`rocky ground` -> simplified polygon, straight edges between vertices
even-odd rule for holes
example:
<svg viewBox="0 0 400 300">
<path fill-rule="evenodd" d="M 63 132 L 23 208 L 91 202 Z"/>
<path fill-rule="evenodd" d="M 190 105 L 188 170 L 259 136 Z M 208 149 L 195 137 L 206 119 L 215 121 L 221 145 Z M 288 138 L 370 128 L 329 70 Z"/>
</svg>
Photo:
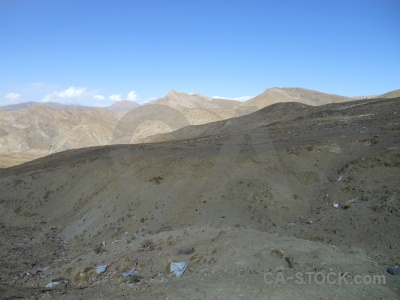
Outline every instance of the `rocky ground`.
<svg viewBox="0 0 400 300">
<path fill-rule="evenodd" d="M 3 299 L 25 298 L 30 299 L 250 299 L 398 299 L 400 295 L 400 276 L 388 274 L 386 267 L 400 265 L 399 238 L 400 194 L 398 184 L 400 177 L 400 100 L 392 99 L 337 104 L 315 108 L 290 104 L 265 109 L 241 118 L 180 131 L 181 137 L 167 138 L 162 143 L 100 147 L 67 151 L 0 171 L 0 294 Z M 182 277 L 174 277 L 169 270 L 171 262 L 185 261 L 189 266 Z M 96 266 L 107 265 L 105 273 L 96 274 Z M 137 275 L 123 276 L 122 271 L 137 270 Z M 378 280 L 384 276 L 386 284 L 371 283 L 367 280 Z M 356 276 L 361 276 L 366 281 L 357 285 Z M 45 288 L 51 281 L 60 283 L 52 288 Z M 347 274 L 338 283 L 339 272 Z M 333 281 L 326 283 L 328 273 Z"/>
</svg>

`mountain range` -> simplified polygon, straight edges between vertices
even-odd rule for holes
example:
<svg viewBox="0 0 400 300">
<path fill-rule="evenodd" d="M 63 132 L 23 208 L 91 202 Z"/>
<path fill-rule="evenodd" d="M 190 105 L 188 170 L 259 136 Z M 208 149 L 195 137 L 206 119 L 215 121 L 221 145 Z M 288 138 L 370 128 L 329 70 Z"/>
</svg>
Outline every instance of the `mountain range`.
<svg viewBox="0 0 400 300">
<path fill-rule="evenodd" d="M 65 110 L 37 107 L 7 112 L 0 119 L 9 125 L 2 132 L 3 138 L 12 143 L 8 135 L 23 133 L 18 143 L 27 148 L 49 151 L 49 141 L 62 143 L 59 152 L 12 167 L 0 169 L 0 298 L 13 299 L 267 299 L 359 299 L 399 299 L 399 278 L 387 270 L 395 270 L 400 260 L 400 222 L 400 191 L 398 186 L 400 170 L 400 128 L 399 124 L 400 98 L 375 98 L 313 106 L 297 102 L 274 103 L 249 114 L 200 125 L 190 125 L 188 112 L 208 111 L 202 108 L 183 108 L 181 102 L 174 107 L 161 104 L 140 106 L 121 116 L 108 110 L 71 108 Z M 158 120 L 173 132 L 147 137 L 155 140 L 141 144 L 127 144 L 125 138 L 137 129 L 147 131 Z M 337 280 L 340 273 L 349 283 L 358 274 L 374 278 L 385 278 L 378 284 L 322 284 L 322 277 L 330 275 L 329 280 Z M 307 284 L 289 280 L 284 284 L 266 284 L 279 274 L 293 278 L 302 274 L 319 274 L 317 281 Z M 188 266 L 181 278 L 171 275 L 171 264 L 184 261 Z M 117 144 L 66 150 L 83 144 L 109 143 L 108 138 Z M 202 97 L 186 96 L 199 106 Z M 306 97 L 291 90 L 291 97 Z"/>
<path fill-rule="evenodd" d="M 191 94 L 179 92 L 172 90 L 163 97 L 144 105 L 140 105 L 131 101 L 119 101 L 110 106 L 101 108 L 76 105 L 69 105 L 52 102 L 28 102 L 0 107 L 0 167 L 7 167 L 50 154 L 66 150 L 121 142 L 128 143 L 135 143 L 152 142 L 170 139 L 175 135 L 171 132 L 190 125 L 201 125 L 246 115 L 273 104 L 288 102 L 294 102 L 314 106 L 352 101 L 352 98 L 299 88 L 270 88 L 259 95 L 245 102 L 226 99 L 217 99 L 198 94 Z M 398 90 L 384 94 L 381 98 L 390 98 L 395 97 L 399 94 Z M 195 127 L 198 132 L 203 127 Z M 165 133 L 172 133 L 162 137 Z M 153 114 L 156 109 L 158 114 Z"/>
</svg>

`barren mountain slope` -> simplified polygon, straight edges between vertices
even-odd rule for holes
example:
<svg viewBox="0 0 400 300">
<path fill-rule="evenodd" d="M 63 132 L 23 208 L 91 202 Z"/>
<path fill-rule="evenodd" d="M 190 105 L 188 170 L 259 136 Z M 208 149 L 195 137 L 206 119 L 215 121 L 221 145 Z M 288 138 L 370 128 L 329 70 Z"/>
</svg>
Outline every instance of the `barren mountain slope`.
<svg viewBox="0 0 400 300">
<path fill-rule="evenodd" d="M 248 113 L 248 110 L 235 108 L 237 101 L 226 100 L 222 99 L 213 99 L 197 94 L 190 94 L 177 92 L 173 89 L 165 96 L 126 114 L 120 119 L 120 123 L 117 127 L 117 131 L 116 136 L 123 137 L 124 143 L 144 143 L 150 136 L 165 134 L 189 125 L 198 125 L 223 120 Z M 114 137 L 113 143 L 118 143 Z M 216 102 L 212 100 L 221 100 Z"/>
<path fill-rule="evenodd" d="M 124 100 L 122 101 L 118 101 L 111 105 L 103 108 L 104 109 L 115 112 L 127 112 L 140 106 L 138 103 L 132 101 Z"/>
<path fill-rule="evenodd" d="M 188 126 L 173 132 L 169 133 L 150 136 L 144 139 L 147 142 L 163 142 L 199 138 L 205 138 L 212 136 L 231 134 L 234 135 L 245 130 L 249 130 L 261 126 L 265 126 L 279 122 L 290 120 L 309 113 L 307 104 L 294 103 L 277 103 L 257 111 L 250 114 L 245 114 L 241 117 L 235 117 L 230 119 L 218 121 L 212 123 L 195 126 Z M 235 112 L 238 113 L 239 109 Z"/>
<path fill-rule="evenodd" d="M 162 142 L 198 138 L 202 138 L 215 135 L 235 134 L 235 132 L 240 132 L 244 130 L 249 130 L 262 125 L 267 126 L 273 124 L 286 122 L 290 120 L 302 119 L 307 116 L 324 116 L 334 112 L 340 114 L 340 110 L 346 110 L 352 107 L 363 106 L 367 103 L 374 103 L 383 99 L 372 99 L 370 100 L 356 100 L 334 104 L 329 104 L 319 107 L 313 107 L 305 104 L 294 102 L 289 102 L 277 103 L 261 109 L 253 113 L 245 115 L 242 117 L 218 121 L 210 124 L 206 124 L 199 126 L 189 126 L 170 133 L 151 136 L 144 140 L 148 142 Z"/>
<path fill-rule="evenodd" d="M 322 105 L 332 103 L 342 102 L 354 100 L 350 98 L 337 95 L 328 94 L 316 91 L 306 89 L 298 88 L 270 88 L 261 94 L 241 104 L 241 106 L 253 106 L 256 108 L 254 110 L 262 108 L 268 106 L 272 104 L 283 102 L 297 102 L 315 106 L 316 105 Z"/>
<path fill-rule="evenodd" d="M 150 105 L 141 106 L 139 111 L 136 103 L 129 101 L 120 101 L 112 106 L 101 109 L 84 107 L 80 109 L 61 106 L 61 111 L 44 107 L 30 107 L 24 110 L 0 111 L 0 143 L 2 147 L 0 153 L 0 168 L 14 165 L 55 152 L 89 146 L 104 145 L 117 142 L 121 139 L 120 130 L 115 133 L 114 128 L 118 125 L 119 129 L 123 128 L 126 135 L 123 139 L 125 143 L 141 143 L 145 142 L 171 139 L 170 135 L 159 140 L 159 136 L 189 125 L 199 125 L 235 117 L 246 115 L 272 103 L 294 101 L 316 105 L 326 103 L 350 100 L 349 98 L 302 89 L 277 88 L 268 90 L 262 94 L 244 103 L 236 101 L 210 98 L 197 94 L 180 93 L 173 90 L 164 97 L 155 101 Z M 177 114 L 182 115 L 186 122 L 173 123 Z M 151 118 L 153 109 L 158 109 L 157 118 Z M 139 116 L 142 123 L 138 125 L 138 121 L 135 116 Z M 144 116 L 145 111 L 148 115 L 147 120 Z M 43 105 L 52 105 L 55 103 L 48 103 Z M 162 105 L 172 108 L 162 108 Z M 159 105 L 157 108 L 151 105 Z M 160 112 L 165 113 L 162 117 Z"/>
<path fill-rule="evenodd" d="M 105 110 L 99 109 L 83 109 L 73 108 L 62 110 L 43 107 L 31 107 L 26 109 L 11 111 L 0 111 L 0 166 L 2 161 L 5 165 L 9 165 L 8 157 L 20 158 L 21 160 L 39 157 L 64 150 L 99 145 L 104 145 L 109 143 L 118 120 L 114 114 Z"/>
<path fill-rule="evenodd" d="M 400 88 L 399 90 L 395 90 L 381 95 L 376 98 L 386 98 L 384 99 L 396 98 L 400 97 Z"/>
<path fill-rule="evenodd" d="M 233 108 L 241 104 L 242 102 L 236 100 L 232 100 L 217 98 L 213 98 L 212 97 L 211 102 L 217 105 L 221 108 L 228 109 Z"/>
<path fill-rule="evenodd" d="M 154 104 L 139 107 L 123 115 L 119 120 L 111 141 L 112 144 L 131 143 L 143 143 L 149 136 L 160 135 L 171 132 L 190 125 L 204 124 L 233 117 L 236 113 L 236 109 L 223 109 L 219 108 L 211 109 L 203 109 L 199 108 L 178 110 L 168 105 Z"/>
<path fill-rule="evenodd" d="M 219 105 L 213 103 L 209 97 L 204 96 L 200 94 L 190 94 L 178 92 L 172 89 L 165 97 L 156 100 L 151 104 L 156 104 L 167 105 L 179 110 L 183 109 L 192 108 L 202 108 L 206 109 L 213 108 L 220 108 Z"/>
<path fill-rule="evenodd" d="M 233 117 L 236 113 L 236 109 L 225 109 L 211 102 L 209 98 L 199 95 L 193 95 L 171 91 L 166 97 L 156 102 L 164 103 L 141 106 L 131 101 L 120 101 L 109 107 L 101 108 L 73 108 L 53 109 L 43 106 L 34 106 L 28 105 L 28 108 L 17 110 L 0 110 L 0 143 L 1 147 L 0 154 L 0 167 L 6 167 L 18 164 L 53 153 L 70 149 L 76 149 L 84 147 L 106 145 L 118 142 L 121 137 L 115 132 L 115 128 L 125 128 L 124 143 L 142 143 L 144 139 L 155 134 L 167 133 L 185 126 L 203 124 Z M 175 122 L 177 113 L 183 117 L 184 122 Z M 153 110 L 157 110 L 155 118 Z"/>
<path fill-rule="evenodd" d="M 3 270 L 0 288 L 7 297 L 25 297 L 41 294 L 44 286 L 54 279 L 63 283 L 55 289 L 44 291 L 48 298 L 58 298 L 63 294 L 66 299 L 95 297 L 156 298 L 259 298 L 288 299 L 333 298 L 396 299 L 400 294 L 398 278 L 386 273 L 386 267 L 400 261 L 398 240 L 400 208 L 398 183 L 400 174 L 400 140 L 399 125 L 400 99 L 360 101 L 317 107 L 289 103 L 272 106 L 249 116 L 207 125 L 209 134 L 173 142 L 138 145 L 121 145 L 65 151 L 18 166 L 0 171 L 1 266 Z M 383 274 L 387 276 L 387 285 L 357 285 L 301 284 L 266 285 L 265 272 L 291 274 L 317 270 L 323 272 L 349 272 L 349 280 L 358 274 Z M 168 262 L 185 260 L 190 265 L 182 278 L 171 278 L 166 270 Z M 122 277 L 121 272 L 132 267 L 137 269 L 141 278 L 129 279 Z M 109 265 L 106 273 L 97 276 L 92 269 L 101 264 Z"/>
<path fill-rule="evenodd" d="M 125 128 L 124 143 L 142 143 L 144 139 L 155 134 L 167 133 L 185 126 L 206 123 L 229 118 L 235 115 L 235 110 L 218 108 L 208 109 L 186 109 L 179 111 L 165 105 L 147 105 L 128 112 L 121 110 L 112 112 L 104 109 L 70 109 L 60 110 L 43 107 L 31 107 L 26 109 L 9 111 L 0 111 L 0 167 L 7 167 L 60 151 L 91 146 L 108 145 L 112 143 L 117 143 L 115 128 Z M 184 119 L 184 123 L 175 122 L 177 113 Z M 154 117 L 153 111 L 157 111 Z"/>
</svg>

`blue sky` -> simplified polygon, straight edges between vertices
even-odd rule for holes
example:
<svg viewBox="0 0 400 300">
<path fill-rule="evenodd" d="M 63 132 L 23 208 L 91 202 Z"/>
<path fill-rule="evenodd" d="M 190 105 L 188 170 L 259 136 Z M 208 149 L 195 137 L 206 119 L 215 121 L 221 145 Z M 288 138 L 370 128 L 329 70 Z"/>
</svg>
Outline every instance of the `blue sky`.
<svg viewBox="0 0 400 300">
<path fill-rule="evenodd" d="M 62 0 L 0 0 L 0 105 L 29 101 L 52 101 L 90 105 L 108 105 L 121 99 L 135 100 L 142 103 L 150 99 L 163 96 L 171 89 L 207 95 L 234 98 L 257 95 L 270 87 L 300 87 L 349 96 L 380 94 L 400 88 L 400 0 L 345 0 L 207 1 L 184 0 L 180 1 Z"/>
</svg>

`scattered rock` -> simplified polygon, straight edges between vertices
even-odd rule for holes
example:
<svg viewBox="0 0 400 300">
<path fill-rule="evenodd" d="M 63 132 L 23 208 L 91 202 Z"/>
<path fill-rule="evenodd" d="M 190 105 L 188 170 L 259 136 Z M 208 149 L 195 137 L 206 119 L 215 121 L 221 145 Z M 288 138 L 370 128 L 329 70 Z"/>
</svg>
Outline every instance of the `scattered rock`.
<svg viewBox="0 0 400 300">
<path fill-rule="evenodd" d="M 141 281 L 142 279 L 143 281 L 143 277 L 138 275 L 130 275 L 128 276 L 129 280 L 130 281 L 136 283 Z"/>
<path fill-rule="evenodd" d="M 279 265 L 281 266 L 276 267 L 274 271 L 274 273 L 282 272 L 286 269 L 285 268 L 283 265 Z"/>
<path fill-rule="evenodd" d="M 59 285 L 61 282 L 57 281 L 53 282 L 52 282 L 46 285 L 46 288 L 53 288 Z"/>
<path fill-rule="evenodd" d="M 294 266 L 294 262 L 293 258 L 286 256 L 285 259 L 286 263 L 287 262 L 290 269 L 293 269 Z"/>
<path fill-rule="evenodd" d="M 189 255 L 194 253 L 195 252 L 195 248 L 193 247 L 188 249 L 183 249 L 179 250 L 178 254 L 183 255 Z"/>
<path fill-rule="evenodd" d="M 396 266 L 394 267 L 388 267 L 387 270 L 388 273 L 394 275 L 400 275 L 400 267 Z"/>
<path fill-rule="evenodd" d="M 134 268 L 130 270 L 122 273 L 123 276 L 126 277 L 133 275 L 138 275 L 138 271 Z"/>
<path fill-rule="evenodd" d="M 187 266 L 186 262 L 182 261 L 183 262 L 172 262 L 170 265 L 170 272 L 174 274 L 177 277 L 181 277 L 185 271 L 187 267 Z"/>
<path fill-rule="evenodd" d="M 172 226 L 168 225 L 164 225 L 166 226 L 163 226 L 159 229 L 155 232 L 157 233 L 170 231 L 172 230 Z"/>
<path fill-rule="evenodd" d="M 100 274 L 105 272 L 107 268 L 107 265 L 102 265 L 97 267 L 96 268 L 96 274 Z"/>
</svg>

